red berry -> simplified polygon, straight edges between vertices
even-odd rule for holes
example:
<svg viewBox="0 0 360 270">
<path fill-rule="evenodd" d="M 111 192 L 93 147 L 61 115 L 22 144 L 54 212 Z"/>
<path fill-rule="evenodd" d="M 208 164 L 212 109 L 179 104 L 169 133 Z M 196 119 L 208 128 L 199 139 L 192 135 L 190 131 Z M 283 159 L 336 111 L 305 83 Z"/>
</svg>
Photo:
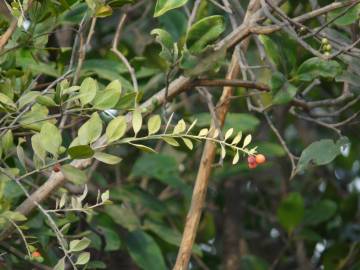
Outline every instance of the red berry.
<svg viewBox="0 0 360 270">
<path fill-rule="evenodd" d="M 59 172 L 61 168 L 61 165 L 58 163 L 54 165 L 53 170 L 55 172 Z"/>
<path fill-rule="evenodd" d="M 41 257 L 41 253 L 37 251 L 34 251 L 32 254 L 33 257 Z"/>
<path fill-rule="evenodd" d="M 252 163 L 256 163 L 256 159 L 255 156 L 251 156 L 253 155 L 247 157 L 249 158 L 247 160 L 249 164 Z"/>
<path fill-rule="evenodd" d="M 250 169 L 255 169 L 257 167 L 257 163 L 248 163 L 249 170 Z"/>
<path fill-rule="evenodd" d="M 261 164 L 265 162 L 266 160 L 265 156 L 262 154 L 258 154 L 257 156 L 256 154 L 255 160 L 256 158 L 256 163 L 259 164 Z"/>
</svg>

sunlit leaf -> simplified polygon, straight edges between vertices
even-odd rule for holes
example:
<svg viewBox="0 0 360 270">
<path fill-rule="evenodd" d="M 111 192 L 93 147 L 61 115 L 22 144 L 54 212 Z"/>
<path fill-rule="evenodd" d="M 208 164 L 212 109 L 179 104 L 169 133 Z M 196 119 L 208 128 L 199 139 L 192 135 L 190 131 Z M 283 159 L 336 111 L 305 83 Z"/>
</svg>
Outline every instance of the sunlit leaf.
<svg viewBox="0 0 360 270">
<path fill-rule="evenodd" d="M 154 115 L 150 117 L 148 121 L 148 134 L 150 135 L 155 134 L 160 130 L 161 124 L 161 119 L 159 115 Z"/>
<path fill-rule="evenodd" d="M 126 131 L 127 124 L 126 122 L 126 118 L 123 116 L 119 116 L 111 120 L 106 129 L 106 133 L 107 141 L 110 143 L 118 140 L 122 137 L 123 137 Z"/>
<path fill-rule="evenodd" d="M 96 152 L 94 156 L 94 158 L 98 160 L 107 164 L 111 164 L 112 165 L 117 164 L 123 160 L 119 157 L 109 154 L 102 152 Z"/>
</svg>

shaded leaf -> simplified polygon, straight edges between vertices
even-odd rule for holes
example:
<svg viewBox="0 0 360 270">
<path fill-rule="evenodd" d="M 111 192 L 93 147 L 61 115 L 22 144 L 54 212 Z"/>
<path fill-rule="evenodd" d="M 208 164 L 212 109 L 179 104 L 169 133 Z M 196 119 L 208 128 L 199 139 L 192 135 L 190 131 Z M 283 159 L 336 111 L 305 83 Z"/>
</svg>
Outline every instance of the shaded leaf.
<svg viewBox="0 0 360 270">
<path fill-rule="evenodd" d="M 152 270 L 156 269 L 159 270 L 163 270 L 167 269 L 161 251 L 159 247 L 152 237 L 146 233 L 140 230 L 136 230 L 129 233 L 126 238 L 127 247 L 129 251 L 130 255 L 136 264 L 145 270 Z"/>
<path fill-rule="evenodd" d="M 294 230 L 301 222 L 303 218 L 304 214 L 304 202 L 302 196 L 298 193 L 290 193 L 287 197 L 283 199 L 278 209 L 277 210 L 277 215 L 279 222 L 284 228 L 290 232 Z"/>
<path fill-rule="evenodd" d="M 225 26 L 223 17 L 218 15 L 213 16 L 205 17 L 192 25 L 187 35 L 186 40 L 186 44 L 187 48 L 191 54 L 198 54 L 203 52 L 209 44 L 217 39 L 225 29 Z"/>
<path fill-rule="evenodd" d="M 61 172 L 64 174 L 65 178 L 77 185 L 81 185 L 86 183 L 87 181 L 87 177 L 84 171 L 81 170 L 69 164 L 67 164 L 62 166 L 61 167 Z"/>
<path fill-rule="evenodd" d="M 81 159 L 90 158 L 94 155 L 94 151 L 93 150 L 90 146 L 86 145 L 79 145 L 71 147 L 68 149 L 68 153 L 72 159 Z"/>
</svg>

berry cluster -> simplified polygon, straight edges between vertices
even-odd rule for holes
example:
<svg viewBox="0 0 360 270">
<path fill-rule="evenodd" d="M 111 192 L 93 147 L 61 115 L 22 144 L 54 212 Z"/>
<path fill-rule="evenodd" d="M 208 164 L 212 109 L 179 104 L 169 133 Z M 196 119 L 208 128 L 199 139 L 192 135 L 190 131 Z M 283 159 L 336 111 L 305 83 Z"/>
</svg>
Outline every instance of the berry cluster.
<svg viewBox="0 0 360 270">
<path fill-rule="evenodd" d="M 264 163 L 266 160 L 265 156 L 262 154 L 257 154 L 256 156 L 252 155 L 248 157 L 248 167 L 251 169 L 253 169 L 257 167 L 257 165 Z"/>
</svg>

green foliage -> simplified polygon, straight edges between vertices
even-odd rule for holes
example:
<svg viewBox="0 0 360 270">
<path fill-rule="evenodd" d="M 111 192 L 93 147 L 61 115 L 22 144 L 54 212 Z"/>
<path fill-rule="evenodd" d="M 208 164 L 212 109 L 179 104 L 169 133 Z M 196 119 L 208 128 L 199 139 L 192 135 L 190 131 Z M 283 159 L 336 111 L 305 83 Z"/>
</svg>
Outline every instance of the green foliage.
<svg viewBox="0 0 360 270">
<path fill-rule="evenodd" d="M 349 143 L 347 138 L 340 138 L 335 144 L 333 140 L 324 139 L 313 143 L 308 146 L 302 153 L 300 157 L 298 164 L 298 170 L 302 170 L 306 168 L 309 164 L 316 165 L 324 165 L 329 163 L 335 159 L 340 153 L 341 147 L 345 146 Z"/>
<path fill-rule="evenodd" d="M 146 270 L 155 269 L 160 269 L 158 270 L 166 269 L 165 263 L 159 247 L 151 236 L 144 232 L 140 230 L 136 230 L 129 233 L 126 239 L 127 246 L 129 250 L 130 255 L 134 260 L 141 268 Z"/>
<path fill-rule="evenodd" d="M 310 208 L 305 210 L 304 221 L 305 224 L 316 225 L 317 225 L 330 219 L 336 212 L 337 208 L 337 204 L 334 202 L 330 200 L 322 200 Z"/>
<path fill-rule="evenodd" d="M 154 17 L 158 17 L 162 15 L 170 10 L 180 7 L 186 4 L 187 2 L 187 0 L 157 0 L 156 4 L 155 9 Z"/>
<path fill-rule="evenodd" d="M 311 81 L 318 77 L 319 76 L 327 78 L 333 78 L 338 75 L 339 75 L 341 71 L 341 67 L 339 63 L 337 61 L 331 60 L 329 61 L 320 59 L 316 57 L 312 58 L 311 58 L 304 62 L 300 65 L 297 71 L 297 78 L 302 81 Z"/>
<path fill-rule="evenodd" d="M 190 53 L 196 55 L 204 52 L 206 48 L 209 44 L 217 39 L 225 29 L 224 20 L 222 16 L 210 16 L 200 20 L 192 25 L 187 34 L 186 41 L 186 46 Z"/>
<path fill-rule="evenodd" d="M 304 216 L 304 202 L 302 196 L 298 193 L 292 193 L 287 196 L 287 197 L 283 199 L 278 209 L 277 210 L 277 216 L 280 223 L 286 230 L 290 233 L 300 224 Z"/>
<path fill-rule="evenodd" d="M 191 269 L 221 269 L 231 262 L 242 269 L 300 269 L 299 255 L 303 254 L 315 268 L 357 270 L 359 258 L 358 232 L 359 200 L 359 145 L 358 134 L 360 67 L 357 59 L 359 4 L 351 1 L 318 1 L 319 10 L 311 13 L 313 6 L 299 1 L 285 1 L 279 10 L 271 8 L 257 19 L 252 16 L 239 16 L 241 9 L 251 11 L 258 17 L 257 5 L 247 6 L 249 1 L 239 1 L 240 5 L 216 1 L 52 0 L 3 2 L 0 17 L 0 236 L 1 269 L 51 268 L 56 270 L 135 268 L 152 270 L 173 268 L 186 224 L 196 208 L 190 201 L 198 201 L 206 192 L 190 260 Z M 242 82 L 267 85 L 270 92 L 239 86 Z M 202 179 L 204 193 L 191 195 L 196 179 Z M 265 164 L 255 163 L 257 154 L 264 154 Z M 200 165 L 208 168 L 205 174 L 197 172 Z M 210 80 L 215 86 L 196 85 Z M 13 28 L 12 19 L 18 20 Z"/>
<path fill-rule="evenodd" d="M 85 173 L 81 170 L 71 165 L 66 164 L 66 165 L 61 166 L 61 170 L 65 177 L 67 179 L 75 184 L 80 185 L 82 185 L 86 183 L 87 181 L 87 177 Z"/>
<path fill-rule="evenodd" d="M 100 136 L 102 132 L 102 122 L 100 118 L 98 112 L 97 114 L 96 112 L 91 115 L 90 119 L 81 126 L 78 132 L 78 135 L 79 143 L 84 145 L 95 142 Z"/>
</svg>

